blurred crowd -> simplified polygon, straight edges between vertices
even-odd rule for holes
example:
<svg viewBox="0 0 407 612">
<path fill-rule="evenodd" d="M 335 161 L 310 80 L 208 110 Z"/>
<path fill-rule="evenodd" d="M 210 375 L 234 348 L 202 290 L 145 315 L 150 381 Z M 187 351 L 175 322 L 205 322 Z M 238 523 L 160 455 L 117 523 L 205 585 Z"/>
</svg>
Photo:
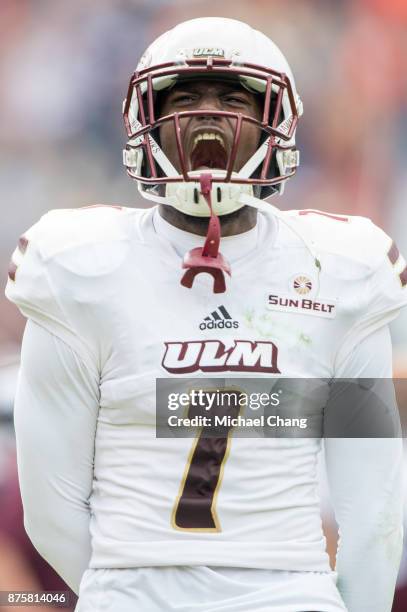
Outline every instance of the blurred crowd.
<svg viewBox="0 0 407 612">
<path fill-rule="evenodd" d="M 403 253 L 407 256 L 407 175 L 404 170 L 407 164 L 407 5 L 405 0 L 213 0 L 74 0 L 66 3 L 49 0 L 2 0 L 0 10 L 0 172 L 2 219 L 0 226 L 0 279 L 5 286 L 9 257 L 20 234 L 50 208 L 76 207 L 96 203 L 119 203 L 131 206 L 144 206 L 121 164 L 121 152 L 125 139 L 120 106 L 131 74 L 143 50 L 152 39 L 180 21 L 198 16 L 224 16 L 238 18 L 265 32 L 282 48 L 293 68 L 305 111 L 297 134 L 302 163 L 295 179 L 288 184 L 284 196 L 274 203 L 283 208 L 319 208 L 326 211 L 369 216 L 395 239 Z M 0 292 L 0 362 L 14 363 L 25 322 Z M 15 463 L 11 423 L 6 409 L 0 415 L 0 504 L 5 494 L 12 495 Z M 407 377 L 407 314 L 392 327 L 396 351 L 395 368 L 399 376 Z M 0 377 L 0 398 L 4 395 L 14 367 L 6 366 L 10 375 Z M 1 552 L 7 537 L 0 532 L 0 591 L 4 566 Z"/>
</svg>

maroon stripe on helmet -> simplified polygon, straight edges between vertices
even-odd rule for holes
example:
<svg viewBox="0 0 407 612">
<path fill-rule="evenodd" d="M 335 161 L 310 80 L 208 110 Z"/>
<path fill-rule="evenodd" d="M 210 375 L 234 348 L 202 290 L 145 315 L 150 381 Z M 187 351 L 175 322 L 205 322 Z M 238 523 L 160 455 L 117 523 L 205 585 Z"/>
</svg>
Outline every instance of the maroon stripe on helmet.
<svg viewBox="0 0 407 612">
<path fill-rule="evenodd" d="M 9 265 L 8 272 L 8 276 L 10 280 L 15 281 L 16 272 L 17 270 L 17 265 L 13 262 L 15 261 L 11 260 Z"/>
<path fill-rule="evenodd" d="M 19 238 L 18 243 L 18 248 L 22 255 L 23 254 L 25 253 L 29 242 L 27 238 L 23 235 Z"/>
<path fill-rule="evenodd" d="M 395 264 L 399 258 L 400 254 L 399 250 L 394 241 L 393 241 L 391 246 L 387 254 L 388 257 L 393 266 Z"/>
<path fill-rule="evenodd" d="M 406 266 L 400 274 L 399 276 L 400 278 L 401 284 L 403 287 L 407 285 L 407 264 Z"/>
</svg>

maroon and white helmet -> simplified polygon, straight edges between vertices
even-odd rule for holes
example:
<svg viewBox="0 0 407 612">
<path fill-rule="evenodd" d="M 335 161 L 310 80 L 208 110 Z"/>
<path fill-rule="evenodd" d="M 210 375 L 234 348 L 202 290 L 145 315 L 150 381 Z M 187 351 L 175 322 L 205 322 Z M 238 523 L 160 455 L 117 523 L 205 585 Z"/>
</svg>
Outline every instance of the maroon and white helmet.
<svg viewBox="0 0 407 612">
<path fill-rule="evenodd" d="M 123 160 L 129 176 L 137 180 L 142 196 L 153 201 L 171 205 L 185 213 L 196 216 L 209 216 L 209 208 L 199 189 L 200 170 L 189 170 L 182 138 L 181 120 L 185 117 L 200 116 L 222 116 L 230 118 L 234 123 L 234 138 L 225 169 L 211 169 L 213 185 L 212 190 L 213 212 L 217 215 L 230 213 L 255 200 L 261 200 L 275 193 L 282 193 L 285 181 L 293 176 L 299 164 L 299 153 L 295 147 L 295 135 L 298 119 L 302 113 L 302 104 L 295 87 L 293 75 L 286 59 L 277 46 L 264 34 L 237 20 L 222 18 L 199 18 L 182 23 L 162 35 L 148 47 L 131 78 L 123 112 L 128 138 Z M 263 102 L 263 114 L 260 120 L 237 112 L 217 111 L 204 109 L 171 113 L 163 117 L 157 117 L 155 105 L 157 93 L 190 76 L 206 78 L 210 77 L 237 80 L 250 91 L 261 95 Z M 245 121 L 258 126 L 261 136 L 258 148 L 239 171 L 232 169 L 241 140 L 241 128 Z M 176 169 L 160 147 L 157 130 L 166 122 L 172 123 L 177 144 L 180 172 Z"/>
</svg>

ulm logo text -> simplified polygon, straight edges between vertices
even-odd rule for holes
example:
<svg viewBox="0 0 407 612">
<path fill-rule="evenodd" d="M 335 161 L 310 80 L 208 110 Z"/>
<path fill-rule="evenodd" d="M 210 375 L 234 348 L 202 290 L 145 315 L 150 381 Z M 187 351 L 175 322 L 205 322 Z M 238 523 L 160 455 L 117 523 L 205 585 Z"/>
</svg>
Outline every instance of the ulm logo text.
<svg viewBox="0 0 407 612">
<path fill-rule="evenodd" d="M 277 346 L 271 342 L 239 340 L 235 340 L 230 348 L 227 350 L 223 342 L 216 340 L 208 340 L 204 341 L 166 342 L 166 348 L 162 363 L 163 368 L 171 373 L 178 374 L 191 373 L 199 371 L 206 372 L 224 372 L 224 371 L 265 373 L 280 374 L 277 364 L 278 350 Z"/>
</svg>

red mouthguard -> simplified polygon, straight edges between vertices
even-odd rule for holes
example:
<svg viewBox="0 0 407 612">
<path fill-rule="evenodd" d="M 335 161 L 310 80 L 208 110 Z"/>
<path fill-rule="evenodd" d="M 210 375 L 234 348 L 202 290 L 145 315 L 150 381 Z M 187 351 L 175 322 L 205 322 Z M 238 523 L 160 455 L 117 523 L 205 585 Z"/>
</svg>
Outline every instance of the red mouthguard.
<svg viewBox="0 0 407 612">
<path fill-rule="evenodd" d="M 213 277 L 214 281 L 213 289 L 214 293 L 222 293 L 226 291 L 226 287 L 224 273 L 231 275 L 231 269 L 229 264 L 219 251 L 221 232 L 219 219 L 213 212 L 211 199 L 212 179 L 212 174 L 202 174 L 200 177 L 200 183 L 201 193 L 204 197 L 210 209 L 210 216 L 207 234 L 204 246 L 195 248 L 185 254 L 182 266 L 186 271 L 181 280 L 181 285 L 191 289 L 196 276 L 201 273 L 208 273 Z"/>
</svg>

